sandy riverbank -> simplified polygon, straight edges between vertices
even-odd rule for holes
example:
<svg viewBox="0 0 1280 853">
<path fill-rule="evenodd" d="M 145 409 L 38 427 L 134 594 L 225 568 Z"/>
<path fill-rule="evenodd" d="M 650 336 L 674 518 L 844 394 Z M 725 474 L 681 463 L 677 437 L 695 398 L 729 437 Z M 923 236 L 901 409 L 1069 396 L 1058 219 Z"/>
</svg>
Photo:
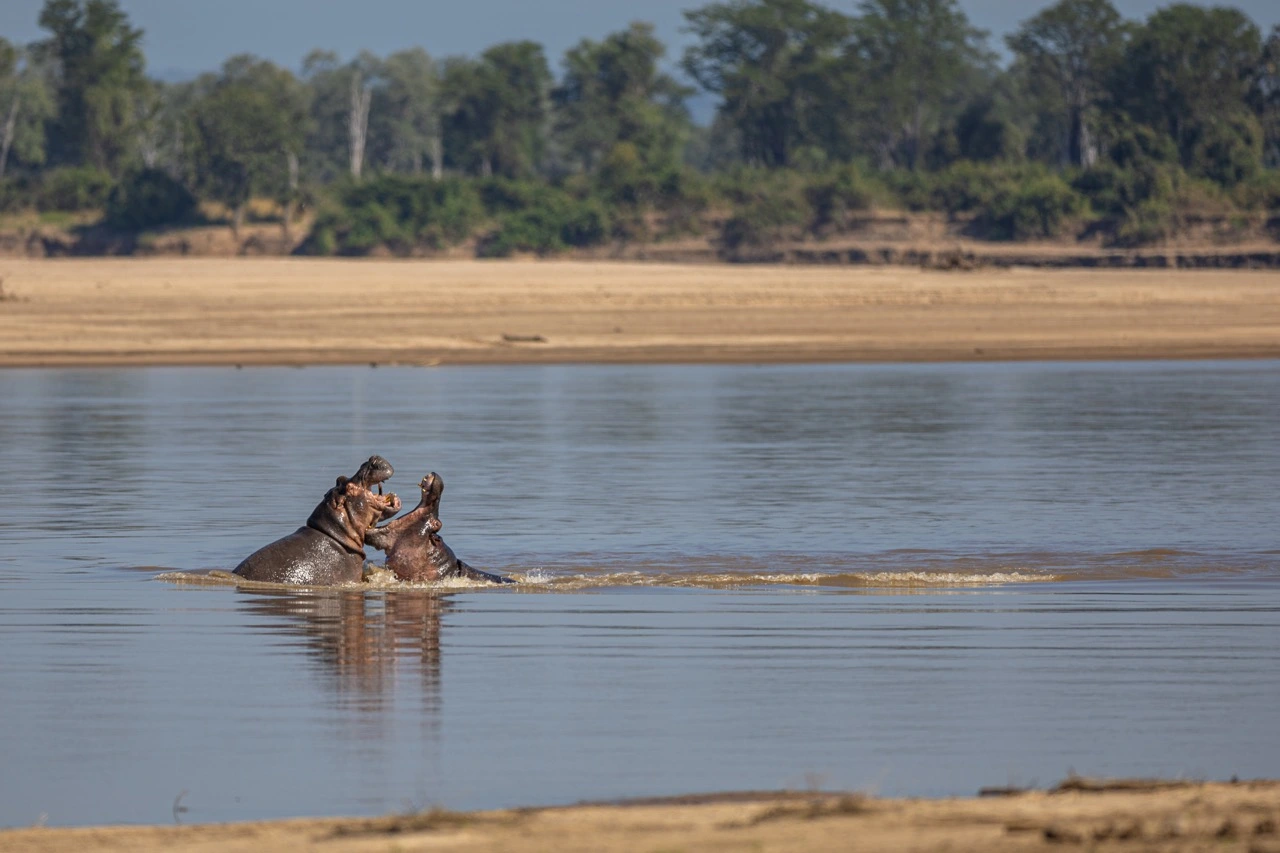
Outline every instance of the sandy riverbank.
<svg viewBox="0 0 1280 853">
<path fill-rule="evenodd" d="M 897 267 L 795 267 L 557 262 L 408 261 L 308 259 L 119 259 L 57 260 L 0 259 L 0 366 L 49 365 L 636 362 L 715 361 L 847 361 L 1253 357 L 1280 357 L 1280 271 L 1036 270 L 937 272 Z"/>
<path fill-rule="evenodd" d="M 181 850 L 214 853 L 265 850 L 361 851 L 629 851 L 635 850 L 874 851 L 941 851 L 985 853 L 1066 849 L 1267 853 L 1280 850 L 1280 782 L 1258 782 L 1088 791 L 1038 792 L 993 798 L 936 800 L 885 800 L 852 795 L 759 794 L 606 805 L 468 813 L 437 812 L 377 819 L 308 819 L 236 824 L 154 827 L 41 828 L 0 831 L 0 849 L 38 853 Z"/>
</svg>

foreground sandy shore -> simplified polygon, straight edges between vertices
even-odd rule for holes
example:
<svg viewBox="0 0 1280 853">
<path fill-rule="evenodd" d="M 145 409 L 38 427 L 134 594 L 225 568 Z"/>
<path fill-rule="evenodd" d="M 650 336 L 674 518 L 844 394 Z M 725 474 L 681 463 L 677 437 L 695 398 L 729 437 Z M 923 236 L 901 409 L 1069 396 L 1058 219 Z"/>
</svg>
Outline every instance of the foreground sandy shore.
<svg viewBox="0 0 1280 853">
<path fill-rule="evenodd" d="M 1280 852 L 1280 781 L 1231 784 L 1187 784 L 1168 787 L 1129 783 L 1105 791 L 1071 790 L 993 798 L 940 800 L 883 800 L 851 795 L 736 795 L 628 804 L 468 813 L 435 812 L 378 819 L 333 819 L 164 827 L 112 827 L 0 831 L 0 850 L 41 852 L 182 850 L 233 853 L 240 851 L 532 851 L 944 851 L 955 853 L 1076 849 L 1163 851 Z"/>
<path fill-rule="evenodd" d="M 907 268 L 686 265 L 567 262 L 404 261 L 309 259 L 122 259 L 54 260 L 0 259 L 0 366 L 37 365 L 609 362 L 1167 358 L 1280 356 L 1280 271 L 1039 270 L 932 272 Z"/>
</svg>

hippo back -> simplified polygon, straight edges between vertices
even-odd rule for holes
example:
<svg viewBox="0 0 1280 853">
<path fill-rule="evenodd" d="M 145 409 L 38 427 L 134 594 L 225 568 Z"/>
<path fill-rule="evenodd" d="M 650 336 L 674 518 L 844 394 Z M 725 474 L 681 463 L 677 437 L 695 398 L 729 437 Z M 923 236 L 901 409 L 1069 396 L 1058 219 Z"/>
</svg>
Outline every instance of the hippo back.
<svg viewBox="0 0 1280 853">
<path fill-rule="evenodd" d="M 235 568 L 234 573 L 252 581 L 299 585 L 330 585 L 360 582 L 363 573 L 364 553 L 352 553 L 330 537 L 305 525 L 293 533 L 267 545 L 250 555 Z"/>
</svg>

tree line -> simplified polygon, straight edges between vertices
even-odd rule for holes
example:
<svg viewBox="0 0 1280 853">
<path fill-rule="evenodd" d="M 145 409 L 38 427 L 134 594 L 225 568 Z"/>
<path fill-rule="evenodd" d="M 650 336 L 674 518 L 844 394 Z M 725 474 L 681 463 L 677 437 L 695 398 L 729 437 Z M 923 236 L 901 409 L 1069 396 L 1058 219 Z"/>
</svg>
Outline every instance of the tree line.
<svg viewBox="0 0 1280 853">
<path fill-rule="evenodd" d="M 134 230 L 194 220 L 202 202 L 216 202 L 238 230 L 253 199 L 271 200 L 287 233 L 303 210 L 316 212 L 307 247 L 319 252 L 421 251 L 473 239 L 491 254 L 658 237 L 715 227 L 728 247 L 839 233 L 871 207 L 935 210 L 970 219 L 985 237 L 1053 236 L 1089 220 L 1110 222 L 1115 241 L 1136 243 L 1169 237 L 1192 214 L 1280 210 L 1280 26 L 1266 34 L 1237 8 L 1173 3 L 1138 21 L 1125 20 L 1108 0 L 1061 0 L 1025 20 L 1005 40 L 1011 59 L 1001 62 L 955 0 L 862 0 L 850 15 L 812 0 L 725 0 L 684 13 L 693 44 L 675 60 L 689 86 L 666 70 L 666 48 L 645 22 L 572 47 L 554 71 L 541 45 L 528 40 L 498 44 L 473 57 L 433 57 L 421 48 L 345 60 L 330 51 L 313 51 L 296 72 L 244 54 L 189 82 L 168 84 L 147 77 L 141 36 L 115 0 L 47 0 L 38 18 L 47 38 L 22 46 L 0 39 L 0 210 L 102 210 L 110 226 Z M 695 124 L 685 104 L 699 89 L 718 99 L 713 122 Z"/>
</svg>

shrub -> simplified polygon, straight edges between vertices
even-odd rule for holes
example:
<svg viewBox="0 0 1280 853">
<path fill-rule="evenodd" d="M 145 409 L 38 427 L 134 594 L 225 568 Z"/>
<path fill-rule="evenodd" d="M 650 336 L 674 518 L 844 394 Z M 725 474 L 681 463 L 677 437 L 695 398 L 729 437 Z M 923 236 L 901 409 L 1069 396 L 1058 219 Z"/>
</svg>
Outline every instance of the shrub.
<svg viewBox="0 0 1280 853">
<path fill-rule="evenodd" d="M 712 187 L 706 177 L 691 168 L 682 167 L 671 169 L 661 176 L 658 189 L 658 207 L 663 215 L 662 236 L 669 237 L 702 233 L 704 226 L 704 215 L 715 197 Z M 619 230 L 615 222 L 615 234 Z"/>
<path fill-rule="evenodd" d="M 1126 211 L 1117 225 L 1113 242 L 1117 246 L 1134 247 L 1159 242 L 1174 236 L 1178 229 L 1178 216 L 1172 204 L 1166 199 L 1149 199 Z"/>
<path fill-rule="evenodd" d="M 950 214 L 975 211 L 989 207 L 1011 179 L 1004 169 L 967 161 L 961 161 L 934 175 L 929 208 L 944 211 Z"/>
<path fill-rule="evenodd" d="M 0 212 L 9 213 L 23 210 L 29 206 L 31 198 L 31 191 L 26 182 L 19 178 L 7 177 L 0 180 Z"/>
<path fill-rule="evenodd" d="M 1264 145 L 1264 132 L 1257 118 L 1247 112 L 1228 117 L 1225 121 L 1205 123 L 1198 129 L 1197 138 L 1192 148 L 1191 159 L 1195 173 L 1223 186 L 1233 186 L 1248 180 L 1261 171 Z"/>
<path fill-rule="evenodd" d="M 36 195 L 36 207 L 42 211 L 74 211 L 102 209 L 114 184 L 110 175 L 103 171 L 89 167 L 56 168 L 43 174 Z"/>
<path fill-rule="evenodd" d="M 1170 199 L 1174 196 L 1181 171 L 1175 165 L 1147 161 L 1127 167 L 1105 163 L 1080 172 L 1072 182 L 1073 188 L 1087 198 L 1094 210 L 1099 214 L 1122 215 L 1146 201 L 1153 199 Z"/>
<path fill-rule="evenodd" d="M 1270 169 L 1258 173 L 1248 180 L 1236 186 L 1232 194 L 1237 202 L 1242 208 L 1271 212 L 1280 210 L 1280 169 Z"/>
<path fill-rule="evenodd" d="M 609 239 L 610 225 L 608 213 L 600 203 L 592 200 L 577 199 L 562 191 L 553 191 L 542 195 L 535 204 L 502 217 L 498 228 L 484 239 L 478 249 L 478 254 L 483 257 L 506 257 L 516 252 L 534 252 L 541 255 L 552 254 L 570 247 L 586 247 L 605 243 Z"/>
<path fill-rule="evenodd" d="M 176 224 L 191 220 L 197 208 L 198 201 L 187 188 L 163 171 L 156 169 L 144 169 L 126 177 L 111 190 L 107 198 L 104 219 L 105 224 L 122 230 L 139 231 L 160 226 Z"/>
<path fill-rule="evenodd" d="M 734 203 L 734 213 L 722 226 L 720 241 L 723 248 L 731 252 L 744 247 L 760 247 L 801 236 L 813 216 L 813 210 L 806 195 L 804 186 L 794 174 L 745 170 L 735 175 L 726 186 L 727 194 Z"/>
<path fill-rule="evenodd" d="M 476 230 L 484 214 L 479 196 L 473 184 L 456 179 L 435 180 L 424 177 L 383 176 L 364 183 L 341 186 L 320 212 L 301 250 L 313 254 L 363 255 L 383 247 L 397 254 L 409 254 L 418 250 L 435 250 L 464 241 Z"/>
<path fill-rule="evenodd" d="M 806 190 L 806 197 L 812 209 L 812 221 L 809 228 L 816 233 L 832 230 L 839 232 L 847 229 L 854 214 L 870 210 L 884 194 L 884 190 L 869 179 L 856 166 L 848 165 L 815 179 Z"/>
<path fill-rule="evenodd" d="M 1057 236 L 1062 233 L 1067 222 L 1081 213 L 1085 201 L 1059 176 L 1047 175 L 1024 183 L 1017 183 L 998 191 L 991 203 L 980 212 L 975 224 L 997 239 L 1019 240 L 1039 237 L 1044 238 Z"/>
</svg>

